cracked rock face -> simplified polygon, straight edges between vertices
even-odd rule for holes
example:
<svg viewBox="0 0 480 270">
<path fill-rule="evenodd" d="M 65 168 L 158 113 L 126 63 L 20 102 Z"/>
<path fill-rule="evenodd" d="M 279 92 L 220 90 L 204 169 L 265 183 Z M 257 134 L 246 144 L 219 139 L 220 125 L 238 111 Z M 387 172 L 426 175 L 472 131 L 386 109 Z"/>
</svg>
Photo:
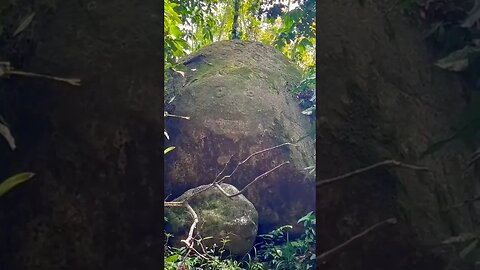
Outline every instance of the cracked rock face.
<svg viewBox="0 0 480 270">
<path fill-rule="evenodd" d="M 175 96 L 175 110 L 170 113 L 192 117 L 190 120 L 166 118 L 166 127 L 171 139 L 164 145 L 177 147 L 165 157 L 165 194 L 176 196 L 191 188 L 210 183 L 232 158 L 225 171 L 228 175 L 236 164 L 255 152 L 289 142 L 295 142 L 298 147 L 286 146 L 256 156 L 243 164 L 227 182 L 241 189 L 257 177 L 286 161 L 290 163 L 270 173 L 250 186 L 244 194 L 255 206 L 259 214 L 259 232 L 264 233 L 286 224 L 296 225 L 297 220 L 314 209 L 315 195 L 315 186 L 313 177 L 306 175 L 304 168 L 315 164 L 315 141 L 307 135 L 312 123 L 302 113 L 297 103 L 289 92 L 300 82 L 301 76 L 296 66 L 274 49 L 260 43 L 239 41 L 227 41 L 215 43 L 202 49 L 183 60 L 184 75 L 173 72 L 167 85 L 167 90 Z M 292 234 L 300 233 L 302 228 L 295 226 Z"/>
<path fill-rule="evenodd" d="M 188 202 L 198 216 L 199 220 L 195 233 L 199 233 L 202 238 L 209 238 L 201 242 L 206 247 L 211 247 L 215 244 L 217 248 L 223 246 L 222 240 L 229 240 L 225 245 L 225 249 L 229 251 L 233 255 L 244 255 L 249 252 L 253 245 L 257 234 L 258 222 L 258 214 L 254 206 L 245 196 L 241 195 L 235 196 L 230 198 L 225 196 L 218 188 L 214 187 L 199 193 Z M 180 247 L 185 245 L 180 241 L 187 238 L 189 230 L 193 222 L 193 218 L 186 208 L 175 208 L 166 208 L 167 226 L 167 230 L 174 235 L 172 243 L 175 246 Z M 204 185 L 189 190 L 173 201 L 181 201 L 195 193 L 208 187 L 210 185 Z M 230 184 L 221 184 L 222 189 L 228 194 L 235 194 L 239 190 Z"/>
</svg>

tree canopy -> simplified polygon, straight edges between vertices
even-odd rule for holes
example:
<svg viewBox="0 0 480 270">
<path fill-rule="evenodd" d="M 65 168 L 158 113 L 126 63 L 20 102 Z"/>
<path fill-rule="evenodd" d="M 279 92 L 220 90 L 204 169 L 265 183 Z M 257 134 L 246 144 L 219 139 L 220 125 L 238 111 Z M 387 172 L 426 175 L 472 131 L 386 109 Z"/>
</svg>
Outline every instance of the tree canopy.
<svg viewBox="0 0 480 270">
<path fill-rule="evenodd" d="M 217 41 L 233 39 L 237 38 L 243 40 L 259 41 L 274 47 L 306 71 L 315 70 L 315 0 L 295 0 L 286 2 L 275 2 L 268 0 L 164 0 L 164 23 L 164 38 L 165 68 L 171 67 L 181 57 L 200 48 Z"/>
</svg>

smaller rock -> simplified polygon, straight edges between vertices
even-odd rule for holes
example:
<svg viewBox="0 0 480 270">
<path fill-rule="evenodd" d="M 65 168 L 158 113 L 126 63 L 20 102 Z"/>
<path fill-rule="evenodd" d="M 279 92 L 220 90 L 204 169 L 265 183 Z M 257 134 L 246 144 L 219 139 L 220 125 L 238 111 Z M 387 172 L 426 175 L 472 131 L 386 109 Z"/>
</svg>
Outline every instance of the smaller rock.
<svg viewBox="0 0 480 270">
<path fill-rule="evenodd" d="M 198 215 L 199 220 L 195 234 L 198 232 L 202 238 L 209 238 L 201 243 L 206 247 L 213 247 L 214 243 L 218 248 L 223 246 L 222 240 L 229 239 L 225 246 L 225 250 L 235 256 L 239 256 L 244 255 L 250 251 L 254 243 L 257 234 L 258 224 L 258 214 L 254 206 L 245 196 L 241 195 L 230 198 L 224 195 L 218 188 L 213 187 L 196 195 L 189 200 L 190 205 Z M 176 208 L 165 208 L 165 215 L 167 219 L 167 224 L 166 231 L 174 235 L 170 244 L 175 247 L 180 247 L 185 245 L 180 241 L 187 238 L 189 230 L 193 222 L 193 218 L 186 208 L 174 207 Z M 205 189 L 209 185 L 203 185 L 187 191 L 173 201 L 181 201 L 202 189 Z M 239 191 L 232 185 L 223 183 L 221 186 L 229 195 Z"/>
</svg>

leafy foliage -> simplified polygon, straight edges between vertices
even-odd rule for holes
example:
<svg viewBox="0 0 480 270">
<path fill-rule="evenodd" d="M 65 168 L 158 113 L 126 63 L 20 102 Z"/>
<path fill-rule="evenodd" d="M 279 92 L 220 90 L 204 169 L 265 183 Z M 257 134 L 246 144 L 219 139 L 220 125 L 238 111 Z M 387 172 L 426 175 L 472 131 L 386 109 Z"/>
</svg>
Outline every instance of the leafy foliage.
<svg viewBox="0 0 480 270">
<path fill-rule="evenodd" d="M 294 241 L 289 241 L 288 232 L 292 227 L 291 225 L 282 226 L 267 234 L 259 236 L 260 241 L 254 248 L 252 252 L 253 256 L 249 254 L 238 260 L 228 255 L 223 246 L 217 249 L 213 248 L 206 248 L 205 253 L 201 255 L 195 254 L 185 257 L 187 251 L 185 247 L 179 248 L 173 248 L 166 245 L 165 254 L 165 270 L 176 270 L 181 265 L 185 266 L 184 269 L 215 269 L 238 270 L 242 269 L 257 270 L 271 269 L 286 270 L 296 269 L 300 270 L 315 269 L 315 225 L 316 221 L 314 213 L 310 212 L 297 222 L 303 224 L 305 230 L 302 236 L 298 239 Z M 166 242 L 173 236 L 169 234 L 166 234 Z M 199 243 L 207 238 L 197 240 Z"/>
<path fill-rule="evenodd" d="M 430 25 L 431 29 L 425 36 L 439 51 L 444 57 L 436 62 L 436 66 L 448 70 L 458 72 L 463 72 L 468 77 L 473 87 L 480 89 L 480 81 L 477 76 L 480 69 L 480 32 L 476 25 L 480 23 L 480 1 L 476 0 L 474 5 L 469 12 L 464 1 L 457 1 L 435 0 L 423 5 L 418 5 L 420 14 L 424 21 Z M 475 72 L 475 78 L 469 75 Z"/>
<path fill-rule="evenodd" d="M 185 55 L 188 51 L 189 47 L 188 43 L 184 40 L 185 34 L 181 31 L 180 26 L 183 23 L 181 17 L 177 10 L 182 8 L 179 4 L 171 2 L 170 0 L 164 0 L 164 47 L 165 71 L 179 58 Z"/>
<path fill-rule="evenodd" d="M 302 218 L 297 222 L 304 224 L 305 231 L 301 238 L 291 242 L 288 237 L 288 229 L 293 228 L 290 226 L 284 226 L 277 229 L 266 235 L 260 235 L 264 240 L 260 247 L 259 255 L 267 264 L 269 266 L 279 270 L 296 269 L 302 270 L 315 269 L 315 261 L 316 257 L 315 252 L 315 229 L 316 219 L 312 211 Z"/>
<path fill-rule="evenodd" d="M 312 69 L 315 65 L 315 46 L 316 42 L 315 31 L 315 1 L 311 0 L 298 1 L 297 7 L 289 10 L 284 5 L 278 4 L 269 7 L 267 2 L 263 2 L 259 0 L 240 1 L 238 29 L 241 40 L 249 40 L 260 41 L 276 48 L 305 69 Z M 166 68 L 173 66 L 177 60 L 188 52 L 195 51 L 216 41 L 226 40 L 230 39 L 235 17 L 232 1 L 220 0 L 164 0 L 165 6 L 165 24 L 164 28 L 165 38 L 165 54 Z"/>
<path fill-rule="evenodd" d="M 0 183 L 0 197 L 4 196 L 4 195 L 17 186 L 23 183 L 32 178 L 35 174 L 28 172 L 22 172 L 24 173 L 19 173 L 8 178 Z M 11 149 L 15 150 L 16 146 L 15 144 L 15 140 L 10 131 L 6 123 L 0 114 L 0 135 L 5 138 Z"/>
<path fill-rule="evenodd" d="M 30 179 L 34 176 L 34 174 L 29 172 L 23 172 L 25 173 L 20 173 L 12 176 L 0 183 L 0 197 L 4 196 L 5 194 L 17 186 L 25 182 Z"/>
<path fill-rule="evenodd" d="M 480 24 L 480 0 L 475 0 L 473 6 L 466 1 L 454 0 L 439 0 L 427 1 L 420 5 L 418 1 L 406 0 L 402 0 L 409 3 L 409 8 L 416 10 L 417 17 L 430 26 L 430 31 L 424 36 L 433 46 L 436 51 L 440 56 L 434 65 L 439 68 L 458 73 L 463 77 L 472 90 L 480 90 L 480 52 L 480 31 L 478 27 Z M 448 143 L 456 139 L 462 139 L 465 143 L 470 143 L 480 131 L 480 116 L 479 103 L 472 98 L 470 108 L 466 114 L 464 119 L 460 119 L 463 123 L 458 127 L 456 132 L 449 137 L 433 143 L 422 155 L 422 157 L 433 153 L 439 150 Z M 477 94 L 472 92 L 472 97 Z"/>
</svg>

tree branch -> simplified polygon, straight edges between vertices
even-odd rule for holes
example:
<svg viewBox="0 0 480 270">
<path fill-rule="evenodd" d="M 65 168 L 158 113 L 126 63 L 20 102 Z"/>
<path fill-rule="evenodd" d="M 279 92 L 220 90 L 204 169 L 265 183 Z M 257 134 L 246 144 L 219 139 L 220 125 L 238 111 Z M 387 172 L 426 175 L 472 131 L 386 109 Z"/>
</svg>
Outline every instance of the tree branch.
<svg viewBox="0 0 480 270">
<path fill-rule="evenodd" d="M 228 175 L 223 176 L 218 182 L 219 183 L 223 182 L 226 179 L 231 177 L 236 171 L 239 167 L 248 161 L 252 157 L 265 152 L 270 151 L 283 146 L 290 145 L 296 147 L 296 145 L 291 143 L 285 143 L 269 148 L 259 151 L 255 152 L 250 155 L 244 160 L 237 164 L 237 165 L 232 172 Z"/>
<path fill-rule="evenodd" d="M 258 180 L 264 177 L 275 170 L 285 165 L 291 163 L 288 161 L 286 161 L 262 174 L 258 176 L 252 181 L 248 184 L 242 189 L 236 193 L 232 194 L 227 194 L 221 187 L 217 182 L 216 187 L 220 189 L 220 191 L 228 197 L 234 197 L 242 194 L 246 189 L 253 184 Z"/>
<path fill-rule="evenodd" d="M 317 256 L 316 258 L 319 262 L 323 262 L 329 257 L 335 253 L 337 253 L 357 240 L 367 235 L 385 225 L 391 224 L 396 224 L 397 222 L 396 218 L 389 218 L 370 227 L 360 233 L 355 235 L 346 241 L 339 245 Z"/>
<path fill-rule="evenodd" d="M 327 185 L 340 180 L 346 179 L 365 172 L 384 166 L 389 166 L 402 167 L 414 170 L 423 171 L 429 171 L 429 168 L 425 167 L 412 165 L 404 163 L 394 160 L 384 160 L 386 161 L 379 162 L 375 164 L 347 173 L 346 174 L 330 178 L 317 182 L 317 188 L 321 186 Z"/>
<path fill-rule="evenodd" d="M 195 229 L 198 222 L 199 221 L 198 216 L 191 206 L 186 201 L 185 206 L 189 212 L 192 216 L 194 220 L 190 228 L 188 236 L 185 240 L 180 240 L 185 243 L 189 249 L 192 248 L 193 248 L 193 234 Z"/>
<path fill-rule="evenodd" d="M 17 75 L 29 77 L 36 77 L 49 79 L 63 82 L 76 86 L 80 86 L 81 81 L 80 79 L 72 78 L 63 78 L 54 76 L 35 73 L 16 70 L 14 70 L 12 66 L 11 67 L 10 62 L 0 62 L 0 78 L 4 75 Z"/>
</svg>

